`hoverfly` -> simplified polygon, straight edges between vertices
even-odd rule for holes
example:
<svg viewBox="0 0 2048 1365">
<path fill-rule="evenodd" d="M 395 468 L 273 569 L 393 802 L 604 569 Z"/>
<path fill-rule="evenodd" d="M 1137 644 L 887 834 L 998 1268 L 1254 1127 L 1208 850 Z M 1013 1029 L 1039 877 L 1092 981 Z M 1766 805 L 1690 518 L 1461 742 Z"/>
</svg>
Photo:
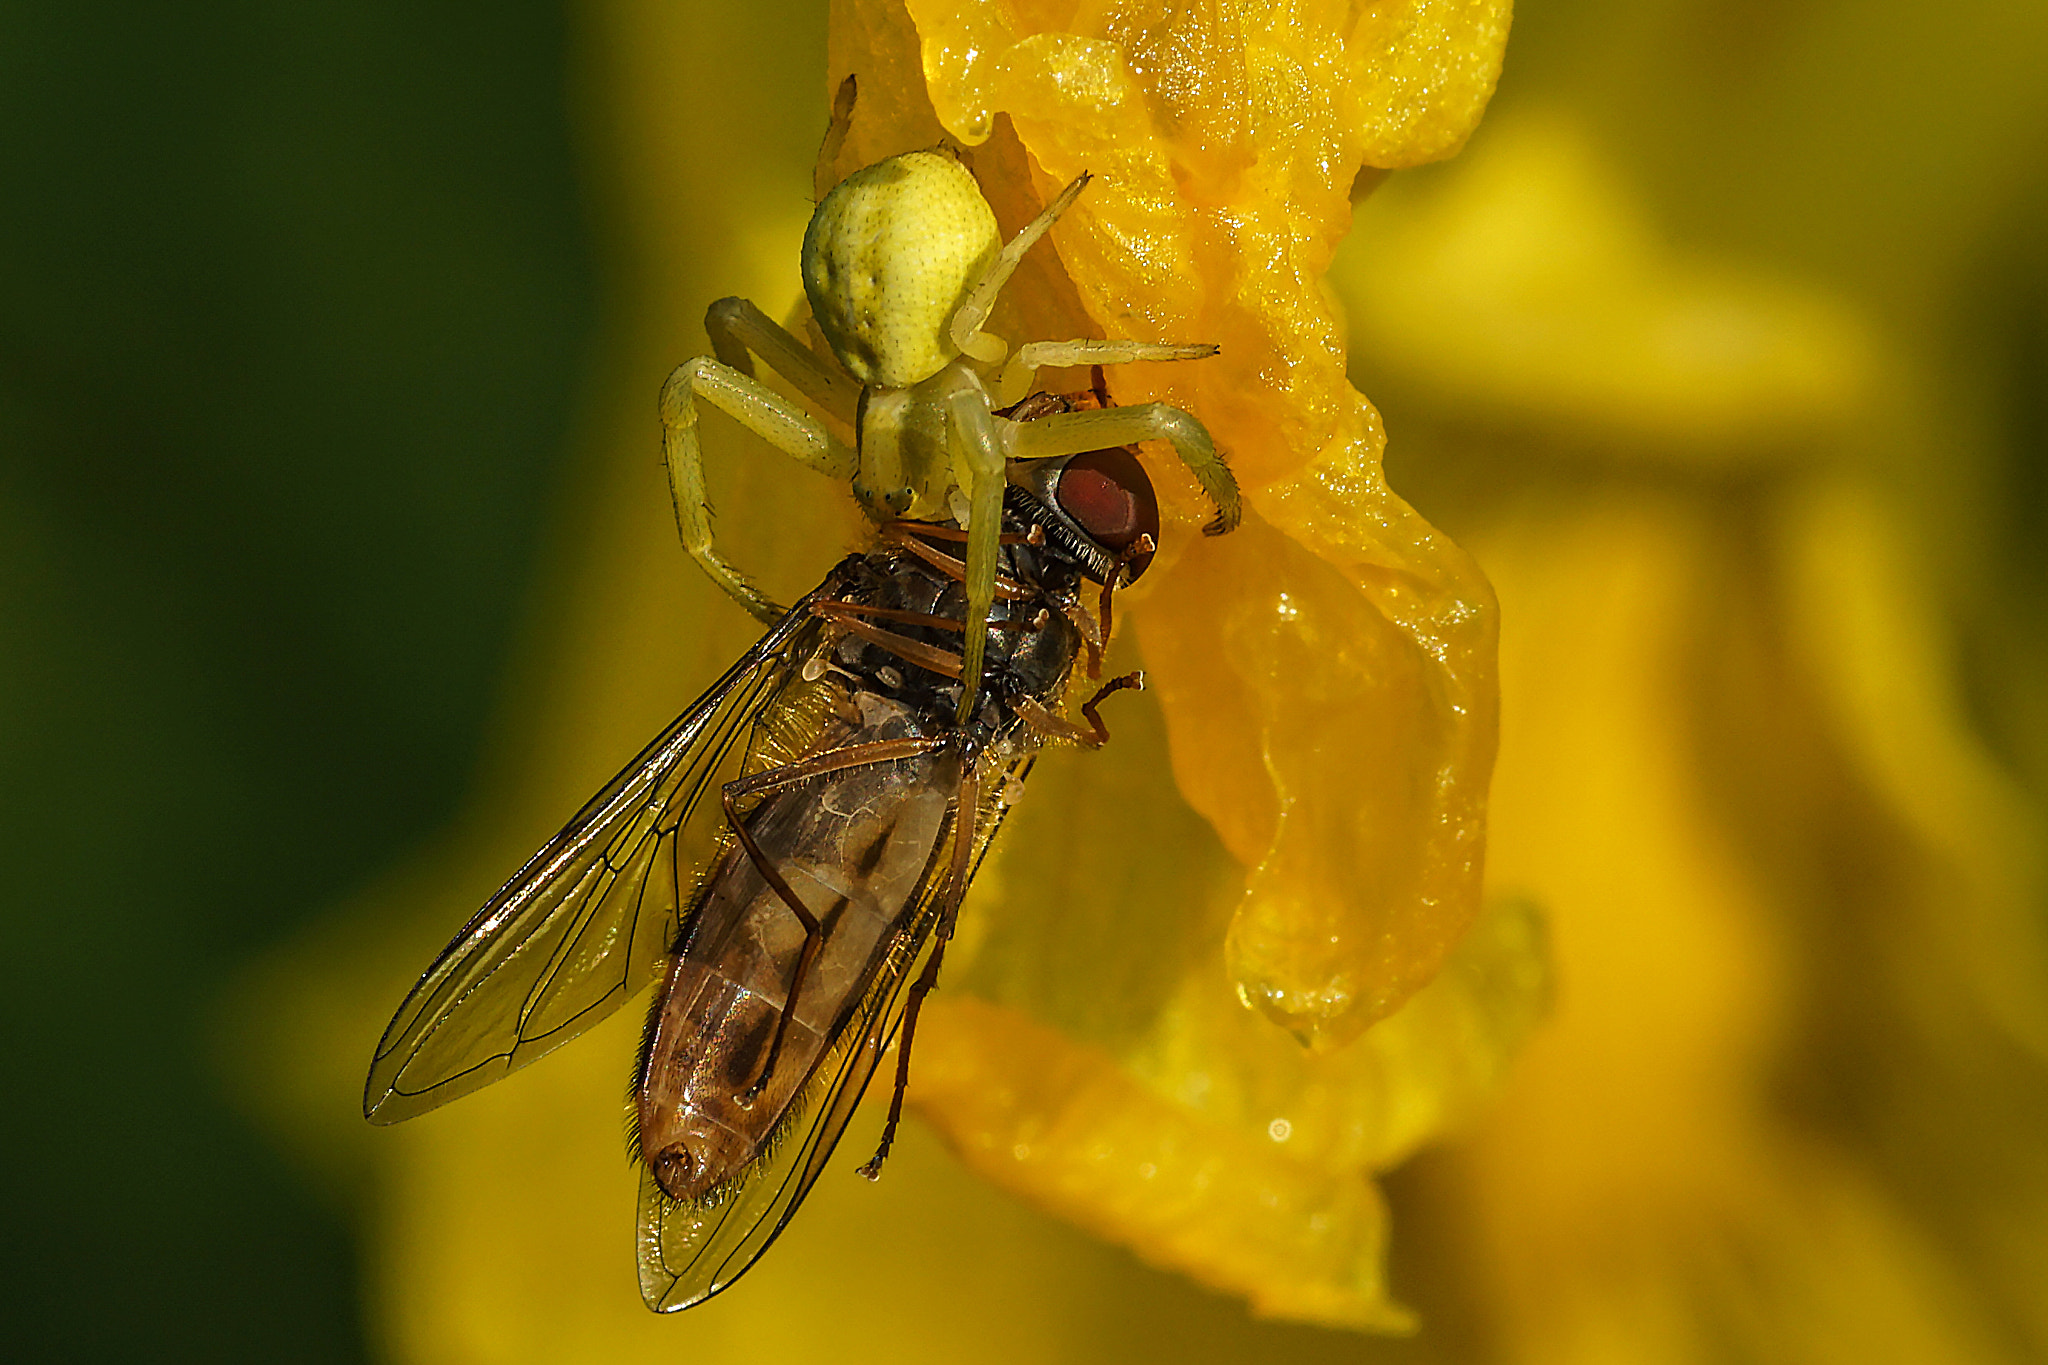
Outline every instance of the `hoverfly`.
<svg viewBox="0 0 2048 1365">
<path fill-rule="evenodd" d="M 657 1312 L 689 1307 L 727 1288 L 771 1243 L 814 1183 L 893 1040 L 899 1043 L 894 1088 L 880 1144 L 861 1172 L 875 1177 L 899 1122 L 919 1004 L 934 985 L 966 889 L 1038 749 L 1050 739 L 1097 747 L 1109 738 L 1095 706 L 1116 689 L 1143 687 L 1139 673 L 1110 679 L 1083 704 L 1084 727 L 1057 714 L 1077 661 L 1098 677 L 1116 588 L 1141 575 L 1154 552 L 1159 509 L 1144 470 L 1128 447 L 1018 465 L 1006 490 L 986 665 L 966 721 L 958 721 L 966 598 L 963 528 L 948 523 L 888 523 L 877 550 L 849 556 L 595 797 L 472 918 L 420 979 L 383 1034 L 367 1081 L 365 1115 L 381 1125 L 418 1115 L 509 1074 L 586 1030 L 657 980 L 628 1109 L 633 1153 L 641 1167 L 637 1245 L 642 1297 Z M 1104 407 L 1098 371 L 1096 394 L 1032 396 L 1004 415 L 1024 419 Z M 1081 599 L 1099 584 L 1094 615 Z"/>
<path fill-rule="evenodd" d="M 1016 263 L 1088 183 L 1084 174 L 1006 245 L 970 172 L 950 153 L 910 152 L 856 172 L 823 196 L 805 239 L 802 271 L 811 309 L 837 369 L 744 299 L 719 300 L 705 319 L 716 353 L 678 366 L 661 395 L 664 447 L 682 542 L 712 579 L 769 627 L 759 642 L 567 824 L 456 936 L 402 1004 L 375 1051 L 364 1104 L 373 1123 L 398 1122 L 494 1081 L 571 1039 L 657 979 L 628 1114 L 640 1179 L 638 1258 L 643 1298 L 658 1312 L 688 1307 L 728 1287 L 771 1243 L 817 1178 L 893 1039 L 899 1054 L 889 1113 L 866 1175 L 876 1175 L 898 1125 L 919 1005 L 933 987 L 967 886 L 1036 752 L 1047 740 L 1106 743 L 1096 704 L 1141 676 L 1112 678 L 1081 706 L 1085 727 L 1058 714 L 1078 658 L 1099 678 L 1114 589 L 1138 577 L 1156 548 L 1158 504 L 1132 442 L 1165 440 L 1218 509 L 1207 533 L 1229 531 L 1241 516 L 1236 482 L 1199 421 L 1167 404 L 1111 405 L 1101 364 L 1201 358 L 1216 347 L 1087 340 L 1026 344 L 991 378 L 1009 350 L 981 327 Z M 811 468 L 844 480 L 881 532 L 878 549 L 844 559 L 816 589 L 785 611 L 738 574 L 714 549 L 695 426 L 700 397 Z M 1092 394 L 1029 394 L 1038 366 L 1094 366 Z M 851 448 L 809 411 L 753 378 L 756 355 L 855 436 Z M 828 139 L 843 138 L 855 87 L 847 78 Z M 1082 601 L 1084 582 L 1101 586 L 1096 615 Z"/>
</svg>

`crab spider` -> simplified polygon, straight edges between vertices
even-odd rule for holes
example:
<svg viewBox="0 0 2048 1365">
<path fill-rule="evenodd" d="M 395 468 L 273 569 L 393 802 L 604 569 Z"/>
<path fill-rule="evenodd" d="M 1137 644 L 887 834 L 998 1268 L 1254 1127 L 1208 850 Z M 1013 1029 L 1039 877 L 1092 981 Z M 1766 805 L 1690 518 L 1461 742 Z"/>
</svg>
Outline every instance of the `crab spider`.
<svg viewBox="0 0 2048 1365">
<path fill-rule="evenodd" d="M 1085 172 L 1006 245 L 970 171 L 944 151 L 916 151 L 855 171 L 822 198 L 809 224 L 802 250 L 802 275 L 813 316 L 839 365 L 837 372 L 747 300 L 730 298 L 713 303 L 705 319 L 715 355 L 687 360 L 668 379 L 661 400 L 664 446 L 679 530 L 687 550 L 719 586 L 765 623 L 784 611 L 725 561 L 714 545 L 697 434 L 696 400 L 708 402 L 811 470 L 847 481 L 866 514 L 877 522 L 953 520 L 966 532 L 966 620 L 959 715 L 964 720 L 975 705 L 997 572 L 1002 496 L 1011 462 L 1052 458 L 1153 439 L 1167 441 L 1217 509 L 1204 533 L 1228 533 L 1242 518 L 1236 482 L 1201 423 L 1181 409 L 1157 402 L 1013 422 L 995 412 L 1029 393 L 1037 367 L 1193 359 L 1215 354 L 1216 346 L 1094 340 L 1030 343 L 1010 356 L 1005 343 L 981 328 L 1019 260 L 1087 186 Z M 851 448 L 808 411 L 754 379 L 752 357 L 759 357 L 811 403 L 856 433 Z M 1000 365 L 992 393 L 986 371 Z"/>
</svg>

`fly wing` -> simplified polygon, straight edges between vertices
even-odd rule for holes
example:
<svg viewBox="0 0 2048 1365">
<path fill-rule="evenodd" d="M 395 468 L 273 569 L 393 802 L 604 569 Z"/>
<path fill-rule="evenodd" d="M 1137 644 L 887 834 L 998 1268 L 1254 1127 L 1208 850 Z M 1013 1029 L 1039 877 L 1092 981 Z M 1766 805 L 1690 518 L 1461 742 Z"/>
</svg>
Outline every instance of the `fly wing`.
<svg viewBox="0 0 2048 1365">
<path fill-rule="evenodd" d="M 822 627 L 809 603 L 842 587 L 838 572 L 795 607 L 706 693 L 610 782 L 466 924 L 412 989 L 377 1045 L 365 1092 L 365 1117 L 382 1125 L 410 1118 L 482 1087 L 537 1059 L 596 1023 L 654 979 L 680 928 L 680 904 L 716 846 L 722 814 L 715 792 L 739 773 L 752 723 L 812 647 Z"/>
<path fill-rule="evenodd" d="M 932 859 L 935 872 L 848 1026 L 815 1068 L 794 1106 L 794 1115 L 761 1158 L 721 1196 L 699 1204 L 668 1198 L 648 1168 L 642 1167 L 638 1207 L 637 1257 L 642 1298 L 655 1312 L 670 1312 L 693 1306 L 728 1288 L 767 1250 L 801 1204 L 831 1156 L 900 1027 L 911 973 L 941 917 L 965 895 L 966 886 L 946 886 L 945 859 Z M 1002 781 L 1028 762 L 1026 754 L 985 754 L 977 765 L 981 795 L 975 814 L 969 849 L 976 869 L 1007 808 L 1001 797 Z"/>
</svg>

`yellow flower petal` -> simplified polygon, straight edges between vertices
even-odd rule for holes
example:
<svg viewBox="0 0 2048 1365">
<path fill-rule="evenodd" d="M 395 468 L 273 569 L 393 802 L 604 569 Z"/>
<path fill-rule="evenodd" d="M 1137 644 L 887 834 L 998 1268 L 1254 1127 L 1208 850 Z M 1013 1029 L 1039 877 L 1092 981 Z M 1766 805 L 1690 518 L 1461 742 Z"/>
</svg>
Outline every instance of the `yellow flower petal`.
<svg viewBox="0 0 2048 1365">
<path fill-rule="evenodd" d="M 1167 567 L 1134 606 L 1176 738 L 1176 773 L 1185 792 L 1255 874 L 1230 934 L 1234 968 L 1248 999 L 1317 1045 L 1342 1044 L 1391 1011 L 1433 974 L 1478 907 L 1483 791 L 1493 740 L 1491 596 L 1472 564 L 1387 489 L 1377 467 L 1384 438 L 1372 409 L 1345 380 L 1341 333 L 1319 281 L 1350 219 L 1350 184 L 1371 155 L 1391 165 L 1455 147 L 1471 129 L 1498 63 L 1505 8 L 1411 5 L 1352 29 L 1339 12 L 1276 10 L 1252 24 L 1234 11 L 1198 5 L 1065 16 L 1028 6 L 914 0 L 904 13 L 864 0 L 836 14 L 833 80 L 861 66 L 901 75 L 914 37 L 931 98 L 869 80 L 837 171 L 926 137 L 933 118 L 961 140 L 993 148 L 977 168 L 999 203 L 1026 190 L 1003 174 L 1028 169 L 1039 199 L 1085 169 L 1100 177 L 1052 234 L 1067 281 L 1091 332 L 1221 344 L 1217 360 L 1119 374 L 1119 401 L 1167 400 L 1202 415 L 1277 536 L 1250 530 Z M 1304 611 L 1285 678 L 1262 656 L 1279 643 L 1256 624 L 1283 592 Z M 1162 480 L 1184 526 L 1203 517 L 1190 480 L 1167 467 Z M 1303 699 L 1341 697 L 1333 733 L 1305 724 Z M 1230 615 L 1250 628 L 1226 653 L 1208 654 L 1213 623 Z M 1402 737 L 1372 760 L 1360 756 L 1370 733 Z M 1373 792 L 1391 823 L 1357 818 Z"/>
<path fill-rule="evenodd" d="M 1367 15 L 1185 4 L 1068 12 L 1045 5 L 856 0 L 835 9 L 831 80 L 858 74 L 862 91 L 835 175 L 944 130 L 966 144 L 1007 232 L 1082 170 L 1097 175 L 990 326 L 1013 340 L 1085 334 L 1221 344 L 1218 359 L 1116 372 L 1119 401 L 1169 400 L 1202 416 L 1245 484 L 1254 515 L 1231 537 L 1193 543 L 1206 509 L 1171 460 L 1153 462 L 1177 522 L 1161 563 L 1127 601 L 1164 714 L 1178 789 L 1222 840 L 1203 869 L 1200 830 L 1168 830 L 1175 805 L 1132 722 L 1118 720 L 1116 744 L 1032 792 L 975 897 L 976 915 L 949 979 L 1009 1009 L 935 1000 L 914 1098 L 978 1169 L 1159 1261 L 1245 1295 L 1266 1311 L 1383 1328 L 1401 1323 L 1379 1284 L 1380 1210 L 1365 1181 L 1453 1113 L 1519 1039 L 1541 990 L 1533 945 L 1472 1006 L 1500 1026 L 1472 1033 L 1418 1007 L 1407 1054 L 1356 1041 L 1435 978 L 1479 910 L 1485 788 L 1494 738 L 1492 600 L 1476 568 L 1385 487 L 1378 416 L 1345 379 L 1341 324 L 1319 282 L 1347 225 L 1356 174 L 1453 150 L 1471 130 L 1497 72 L 1505 6 L 1401 5 Z M 1325 1055 L 1312 1059 L 1240 1010 L 1237 994 Z M 1059 874 L 1094 848 L 1121 865 L 1085 880 Z M 1235 901 L 1218 961 L 1215 906 Z M 897 87 L 914 54 L 926 89 Z"/>
<path fill-rule="evenodd" d="M 947 961 L 946 987 L 928 1000 L 914 1065 L 913 1102 L 975 1170 L 1156 1263 L 1247 1298 L 1260 1312 L 1333 1325 L 1395 1330 L 1409 1318 L 1384 1297 L 1384 1212 L 1370 1179 L 1473 1112 L 1493 1091 L 1545 1008 L 1547 960 L 1539 924 L 1524 904 L 1494 905 L 1431 984 L 1351 1047 L 1311 1052 L 1238 1001 L 1219 937 L 1244 875 L 1224 848 L 1164 782 L 1165 737 L 1157 715 L 1133 706 L 1113 716 L 1114 742 L 1099 754 L 1054 753 L 1040 761 L 977 888 Z"/>
</svg>

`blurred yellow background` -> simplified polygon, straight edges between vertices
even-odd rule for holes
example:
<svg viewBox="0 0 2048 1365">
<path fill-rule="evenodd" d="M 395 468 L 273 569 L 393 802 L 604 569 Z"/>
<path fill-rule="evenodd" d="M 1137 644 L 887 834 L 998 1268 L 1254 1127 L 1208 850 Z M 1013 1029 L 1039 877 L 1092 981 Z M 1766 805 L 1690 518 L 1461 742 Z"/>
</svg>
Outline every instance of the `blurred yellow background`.
<svg viewBox="0 0 2048 1365">
<path fill-rule="evenodd" d="M 595 4 L 522 35 L 566 55 L 567 162 L 596 279 L 583 355 L 557 353 L 551 410 L 574 457 L 523 496 L 530 581 L 504 571 L 517 643 L 497 682 L 467 798 L 444 833 L 401 859 L 401 834 L 292 893 L 318 915 L 256 962 L 222 953 L 192 1046 L 357 1246 L 365 1349 L 400 1360 L 2028 1361 L 2048 1356 L 2048 979 L 2040 801 L 2048 789 L 2048 10 L 2021 4 L 1764 6 L 1745 0 L 1525 3 L 1496 98 L 1462 154 L 1444 165 L 1364 178 L 1324 295 L 1310 271 L 1251 321 L 1171 292 L 1130 305 L 1157 327 L 1249 357 L 1213 380 L 1136 377 L 1208 418 L 1242 454 L 1259 519 L 1205 572 L 1192 549 L 1138 601 L 1119 649 L 1165 675 L 1155 696 L 1118 699 L 1116 744 L 1044 763 L 985 878 L 922 1043 L 917 1096 L 934 1128 L 914 1125 L 879 1185 L 852 1176 L 870 1129 L 859 1125 L 791 1230 L 724 1298 L 659 1320 L 638 1306 L 619 1100 L 630 1068 L 634 1011 L 517 1079 L 398 1130 L 369 1131 L 354 1106 L 369 1044 L 406 985 L 468 909 L 750 640 L 677 548 L 653 439 L 652 402 L 667 368 L 703 348 L 704 305 L 729 292 L 781 313 L 795 298 L 797 245 L 843 30 L 789 2 Z M 1459 686 L 1491 697 L 1489 589 L 1392 500 L 1377 502 L 1365 551 L 1287 492 L 1319 413 L 1376 461 L 1384 428 L 1387 480 L 1472 557 L 1498 597 L 1499 765 L 1492 776 L 1483 905 L 1453 872 L 1442 883 L 1452 922 L 1480 916 L 1456 947 L 1429 922 L 1398 923 L 1383 1005 L 1306 1053 L 1278 1024 L 1237 1006 L 1248 865 L 1283 866 L 1280 890 L 1344 876 L 1344 827 L 1311 831 L 1307 871 L 1269 863 L 1277 793 L 1413 813 L 1384 783 L 1419 771 L 1484 783 L 1485 738 L 1448 726 L 1423 732 Z M 1320 584 L 1329 650 L 1399 617 L 1359 565 L 1387 556 L 1476 615 L 1439 653 L 1402 665 L 1424 629 L 1364 653 L 1408 667 L 1412 698 L 1355 697 L 1342 744 L 1288 725 L 1346 715 L 1300 670 L 1255 676 L 1267 590 Z M 735 559 L 792 595 L 860 529 L 833 492 L 726 434 L 712 488 Z M 1164 135 L 1180 182 L 1252 216 L 1270 186 L 1233 158 L 1280 144 L 1232 126 L 1227 80 Z M 1207 15 L 1209 45 L 1152 65 L 1207 73 L 1238 16 L 1229 7 L 1087 7 L 1039 23 L 1149 34 Z M 1187 1183 L 1166 1199 L 1088 1157 L 1172 1133 Z M 1058 238 L 1069 292 L 1014 324 L 1089 321 L 1101 277 L 1082 239 Z M 1483 51 L 1490 5 L 1399 8 L 1453 55 Z M 1018 1098 L 1002 1078 L 1086 1061 L 1091 1087 Z M 1044 189 L 1065 156 L 1130 154 L 1021 129 Z M 1365 922 L 1340 892 L 1271 898 L 1282 929 L 1322 913 Z M 1457 136 L 1351 142 L 1375 166 L 1452 150 Z M 1273 791 L 1202 739 L 1257 732 Z M 1291 269 L 1342 230 L 1301 213 Z M 1003 1158 L 1019 1122 L 1039 1122 L 1052 1156 Z M 927 31 L 998 11 L 917 5 Z M 1351 760 L 1380 721 L 1393 726 L 1370 764 Z"/>
</svg>

